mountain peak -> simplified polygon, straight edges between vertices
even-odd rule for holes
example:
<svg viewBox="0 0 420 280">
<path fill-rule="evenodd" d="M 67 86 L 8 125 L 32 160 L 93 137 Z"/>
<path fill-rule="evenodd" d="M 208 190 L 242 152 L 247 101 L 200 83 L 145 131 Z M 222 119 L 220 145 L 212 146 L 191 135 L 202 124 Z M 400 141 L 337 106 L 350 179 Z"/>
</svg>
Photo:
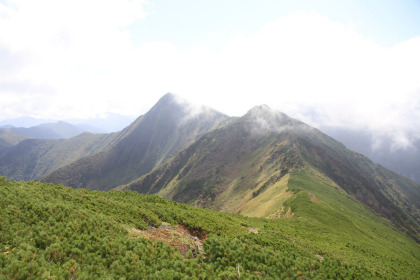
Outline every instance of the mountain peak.
<svg viewBox="0 0 420 280">
<path fill-rule="evenodd" d="M 189 101 L 181 96 L 169 92 L 162 96 L 154 106 L 155 107 L 160 108 L 168 106 L 173 107 L 181 108 L 185 109 L 185 108 L 193 106 L 198 106 L 193 104 Z"/>
<path fill-rule="evenodd" d="M 162 103 L 170 104 L 185 105 L 191 105 L 191 102 L 179 95 L 169 92 L 167 93 L 161 97 L 157 103 L 157 104 Z"/>
<path fill-rule="evenodd" d="M 180 97 L 172 93 L 166 93 L 166 94 L 162 96 L 154 106 L 159 106 L 157 107 L 164 105 L 175 104 L 173 103 L 177 104 L 179 103 L 178 100 L 180 100 Z"/>
<path fill-rule="evenodd" d="M 283 131 L 288 126 L 295 124 L 294 120 L 283 113 L 273 109 L 266 105 L 258 105 L 260 106 L 255 106 L 248 111 L 242 118 L 246 121 L 250 127 L 251 131 L 261 133 L 269 132 L 273 132 L 278 133 Z"/>
<path fill-rule="evenodd" d="M 169 92 L 167 93 L 161 97 L 159 101 L 167 101 L 171 100 L 174 101 L 180 97 L 175 94 L 170 92 Z"/>
<path fill-rule="evenodd" d="M 249 110 L 249 112 L 258 111 L 275 111 L 268 106 L 269 105 L 263 104 L 262 105 L 258 105 L 253 107 Z"/>
<path fill-rule="evenodd" d="M 261 118 L 272 118 L 280 115 L 284 115 L 282 113 L 271 108 L 267 105 L 263 104 L 264 105 L 255 106 L 250 109 L 245 116 L 246 116 L 249 118 L 256 118 L 254 117 Z"/>
<path fill-rule="evenodd" d="M 159 99 L 159 100 L 154 106 L 147 114 L 163 114 L 167 115 L 170 121 L 174 121 L 180 124 L 197 117 L 200 117 L 208 119 L 215 119 L 225 117 L 225 115 L 207 106 L 197 104 L 193 103 L 181 96 L 172 93 L 168 93 Z"/>
<path fill-rule="evenodd" d="M 186 102 L 180 97 L 172 93 L 167 93 L 159 99 L 157 103 L 152 107 L 146 115 L 155 114 L 162 114 L 160 113 L 168 114 L 171 112 L 178 115 L 182 112 L 185 106 Z"/>
</svg>

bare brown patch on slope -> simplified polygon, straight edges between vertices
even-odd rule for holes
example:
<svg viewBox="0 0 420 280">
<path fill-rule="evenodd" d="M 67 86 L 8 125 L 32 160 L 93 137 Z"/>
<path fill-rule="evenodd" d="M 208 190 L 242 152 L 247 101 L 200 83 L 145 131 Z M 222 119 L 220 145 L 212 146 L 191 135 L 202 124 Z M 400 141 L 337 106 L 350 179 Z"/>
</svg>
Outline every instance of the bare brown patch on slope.
<svg viewBox="0 0 420 280">
<path fill-rule="evenodd" d="M 158 240 L 168 244 L 172 247 L 177 249 L 180 253 L 182 255 L 186 258 L 189 251 L 191 250 L 193 257 L 196 257 L 199 253 L 203 255 L 205 254 L 202 244 L 207 237 L 205 233 L 196 234 L 199 236 L 192 235 L 188 229 L 182 226 L 178 225 L 174 227 L 167 223 L 164 223 L 157 228 L 152 228 L 145 230 L 139 230 L 132 227 L 128 228 L 129 234 L 133 237 L 142 237 L 156 241 Z"/>
<path fill-rule="evenodd" d="M 319 201 L 315 196 L 315 195 L 309 192 L 308 191 L 308 195 L 311 197 L 311 201 L 318 203 Z"/>
</svg>

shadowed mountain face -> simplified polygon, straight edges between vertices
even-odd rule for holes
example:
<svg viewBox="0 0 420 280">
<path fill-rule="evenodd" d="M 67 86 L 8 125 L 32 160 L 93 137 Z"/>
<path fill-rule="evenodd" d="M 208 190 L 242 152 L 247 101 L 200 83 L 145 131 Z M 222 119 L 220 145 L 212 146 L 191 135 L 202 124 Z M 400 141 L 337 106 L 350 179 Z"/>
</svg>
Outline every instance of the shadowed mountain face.
<svg viewBox="0 0 420 280">
<path fill-rule="evenodd" d="M 223 127 L 207 133 L 175 157 L 154 171 L 119 189 L 134 190 L 143 193 L 156 193 L 168 199 L 212 209 L 262 217 L 274 217 L 286 214 L 285 203 L 301 191 L 308 191 L 312 194 L 326 195 L 326 199 L 331 199 L 332 195 L 340 197 L 347 197 L 361 202 L 380 215 L 387 218 L 415 238 L 419 238 L 420 206 L 420 186 L 408 179 L 385 169 L 375 164 L 366 157 L 346 149 L 342 144 L 313 128 L 265 106 L 259 106 L 252 109 L 244 116 Z"/>
<path fill-rule="evenodd" d="M 210 108 L 193 106 L 181 100 L 173 94 L 167 94 L 159 100 L 157 104 L 147 113 L 139 118 L 129 126 L 118 134 L 118 141 L 111 147 L 97 154 L 83 158 L 65 167 L 61 168 L 40 180 L 44 181 L 63 184 L 69 186 L 96 189 L 109 189 L 121 184 L 127 183 L 152 170 L 186 147 L 203 134 L 228 120 L 226 116 Z"/>
</svg>

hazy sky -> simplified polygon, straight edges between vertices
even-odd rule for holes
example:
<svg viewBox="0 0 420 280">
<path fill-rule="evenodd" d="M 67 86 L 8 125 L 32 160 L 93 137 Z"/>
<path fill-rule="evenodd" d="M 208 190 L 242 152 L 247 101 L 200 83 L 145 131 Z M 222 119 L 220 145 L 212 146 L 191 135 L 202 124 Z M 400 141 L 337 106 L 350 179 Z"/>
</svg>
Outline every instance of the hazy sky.
<svg viewBox="0 0 420 280">
<path fill-rule="evenodd" d="M 420 135 L 420 0 L 300 1 L 260 0 L 159 0 L 139 1 L 117 0 L 13 0 L 0 0 L 0 120 L 22 116 L 63 119 L 93 117 L 109 112 L 131 115 L 142 115 L 165 93 L 172 92 L 196 103 L 205 104 L 229 115 L 241 116 L 254 105 L 264 104 L 314 125 L 324 124 L 368 128 L 386 133 L 391 132 L 404 143 L 409 132 Z"/>
</svg>

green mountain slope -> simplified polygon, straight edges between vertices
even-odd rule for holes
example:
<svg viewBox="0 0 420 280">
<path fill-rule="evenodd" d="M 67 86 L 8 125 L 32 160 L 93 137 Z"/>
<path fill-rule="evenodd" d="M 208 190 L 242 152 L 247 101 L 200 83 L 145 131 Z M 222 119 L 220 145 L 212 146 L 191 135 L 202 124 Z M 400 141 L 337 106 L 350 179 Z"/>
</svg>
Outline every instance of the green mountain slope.
<svg viewBox="0 0 420 280">
<path fill-rule="evenodd" d="M 294 218 L 260 219 L 212 211 L 164 200 L 156 196 L 139 194 L 134 192 L 103 192 L 69 188 L 36 182 L 12 182 L 0 177 L 0 278 L 7 279 L 220 279 L 419 279 L 420 249 L 418 244 L 390 226 L 384 219 L 379 218 L 362 205 L 347 197 L 335 196 L 341 201 L 331 202 L 331 197 L 325 190 L 339 194 L 339 190 L 330 187 L 324 181 L 323 192 L 316 198 L 305 190 L 299 192 L 283 204 L 294 212 Z M 292 186 L 317 190 L 319 182 L 303 176 L 296 176 L 304 181 L 294 181 L 291 176 L 289 180 Z M 353 208 L 353 217 L 347 210 Z M 338 205 L 344 209 L 333 208 Z"/>
<path fill-rule="evenodd" d="M 200 108 L 191 106 L 172 94 L 167 94 L 159 100 L 155 106 L 125 129 L 119 133 L 119 140 L 112 147 L 92 156 L 82 158 L 67 166 L 61 168 L 40 180 L 44 182 L 58 183 L 73 187 L 84 187 L 94 189 L 109 189 L 121 184 L 127 183 L 150 171 L 160 165 L 186 147 L 200 136 L 229 119 L 224 115 L 214 110 L 204 107 Z"/>
<path fill-rule="evenodd" d="M 51 140 L 53 139 L 28 139 L 21 141 L 17 144 L 9 147 L 0 151 L 0 175 L 5 176 L 10 179 L 17 180 L 34 180 L 85 156 L 94 154 L 106 148 L 114 142 L 116 134 L 96 134 L 84 133 L 80 135 L 69 139 Z"/>
<path fill-rule="evenodd" d="M 1 152 L 1 151 L 7 148 L 9 148 L 17 144 L 21 141 L 25 139 L 29 138 L 29 137 L 21 135 L 15 134 L 9 132 L 3 131 L 5 130 L 0 130 L 0 154 Z"/>
<path fill-rule="evenodd" d="M 419 217 L 420 186 L 404 177 L 391 172 L 375 164 L 362 155 L 349 151 L 340 143 L 313 128 L 265 106 L 252 108 L 245 116 L 226 126 L 206 134 L 167 163 L 152 172 L 129 184 L 118 189 L 132 190 L 144 193 L 155 193 L 165 198 L 180 202 L 223 211 L 260 217 L 272 217 L 288 215 L 284 202 L 297 196 L 294 190 L 310 192 L 316 197 L 326 190 L 337 192 L 342 198 L 351 199 L 354 203 L 353 208 L 360 202 L 387 219 L 414 238 L 420 240 Z M 301 181 L 313 181 L 315 185 L 320 185 L 315 190 L 290 183 Z M 352 213 L 351 209 L 346 210 Z"/>
</svg>

